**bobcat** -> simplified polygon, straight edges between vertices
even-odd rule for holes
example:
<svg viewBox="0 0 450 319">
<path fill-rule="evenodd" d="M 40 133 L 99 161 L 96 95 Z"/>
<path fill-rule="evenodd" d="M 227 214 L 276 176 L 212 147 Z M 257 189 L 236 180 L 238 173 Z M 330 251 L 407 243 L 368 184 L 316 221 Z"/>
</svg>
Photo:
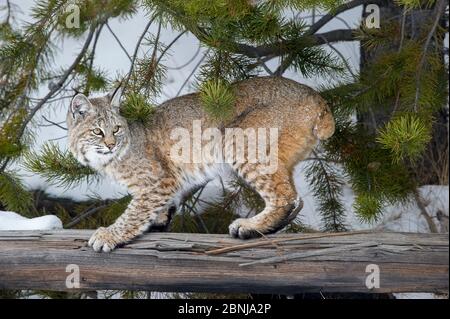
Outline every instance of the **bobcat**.
<svg viewBox="0 0 450 319">
<path fill-rule="evenodd" d="M 265 208 L 252 218 L 237 218 L 229 227 L 230 236 L 245 239 L 275 232 L 286 226 L 296 216 L 303 206 L 301 199 L 297 196 L 292 177 L 293 167 L 308 155 L 317 142 L 329 138 L 334 132 L 335 122 L 326 103 L 313 89 L 291 80 L 279 77 L 258 77 L 238 82 L 232 85 L 235 101 L 232 117 L 221 122 L 214 119 L 205 111 L 198 93 L 185 95 L 168 101 L 160 105 L 147 123 L 135 122 L 128 124 L 125 118 L 120 115 L 120 90 L 100 98 L 88 98 L 81 94 L 76 95 L 72 100 L 67 117 L 69 149 L 79 162 L 125 185 L 132 196 L 132 200 L 123 214 L 111 226 L 98 228 L 87 243 L 96 251 L 109 252 L 119 245 L 130 241 L 147 230 L 166 226 L 170 222 L 171 214 L 183 195 L 189 189 L 221 174 L 227 169 L 233 172 L 259 193 L 265 203 Z M 178 128 L 192 130 L 196 121 L 201 124 L 201 129 L 216 128 L 222 131 L 226 128 L 239 128 L 244 130 L 254 128 L 277 128 L 277 169 L 268 173 L 263 164 L 249 161 L 247 154 L 242 161 L 231 161 L 219 163 L 174 162 L 171 149 L 178 143 L 170 135 Z M 229 150 L 226 146 L 235 145 L 235 140 L 226 139 L 215 144 L 216 149 Z"/>
</svg>

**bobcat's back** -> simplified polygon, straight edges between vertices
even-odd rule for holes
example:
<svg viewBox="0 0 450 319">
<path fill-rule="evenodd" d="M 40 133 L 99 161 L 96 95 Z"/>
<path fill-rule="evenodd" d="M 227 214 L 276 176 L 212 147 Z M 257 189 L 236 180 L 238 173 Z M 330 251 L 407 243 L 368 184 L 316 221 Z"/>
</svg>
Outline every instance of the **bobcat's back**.
<svg viewBox="0 0 450 319">
<path fill-rule="evenodd" d="M 204 109 L 198 93 L 189 94 L 166 101 L 157 108 L 153 121 L 149 127 L 163 132 L 162 136 L 168 135 L 172 128 L 181 127 L 191 129 L 193 120 L 202 120 L 202 127 L 223 127 L 256 128 L 260 127 L 269 128 L 278 128 L 281 134 L 297 136 L 302 136 L 310 140 L 327 139 L 334 133 L 334 121 L 330 111 L 324 99 L 313 89 L 289 79 L 278 77 L 257 77 L 232 84 L 235 97 L 234 113 L 226 123 L 219 123 L 211 118 Z"/>
</svg>

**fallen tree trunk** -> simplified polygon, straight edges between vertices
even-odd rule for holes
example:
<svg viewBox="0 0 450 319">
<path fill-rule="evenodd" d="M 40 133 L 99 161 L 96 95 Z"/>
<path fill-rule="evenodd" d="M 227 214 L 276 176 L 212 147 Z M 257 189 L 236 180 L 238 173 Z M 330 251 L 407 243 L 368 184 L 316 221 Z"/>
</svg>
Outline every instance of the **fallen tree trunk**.
<svg viewBox="0 0 450 319">
<path fill-rule="evenodd" d="M 448 292 L 449 239 L 448 234 L 385 233 L 361 232 L 330 234 L 278 234 L 259 239 L 244 241 L 230 238 L 226 235 L 208 234 L 150 233 L 109 254 L 93 252 L 86 244 L 92 230 L 63 230 L 59 231 L 0 231 L 0 289 L 87 290 L 111 289 L 182 292 L 235 292 L 289 294 L 308 292 L 360 292 L 375 293 L 398 292 Z"/>
</svg>

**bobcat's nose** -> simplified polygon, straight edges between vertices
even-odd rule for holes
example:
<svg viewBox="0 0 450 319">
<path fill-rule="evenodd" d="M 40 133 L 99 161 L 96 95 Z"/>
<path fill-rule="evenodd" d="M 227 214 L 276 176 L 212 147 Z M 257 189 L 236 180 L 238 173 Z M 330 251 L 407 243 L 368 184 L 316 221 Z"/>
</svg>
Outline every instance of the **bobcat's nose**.
<svg viewBox="0 0 450 319">
<path fill-rule="evenodd" d="M 108 148 L 108 149 L 112 150 L 114 148 L 116 144 L 113 142 L 109 143 L 105 143 Z"/>
<path fill-rule="evenodd" d="M 104 138 L 104 144 L 109 148 L 107 149 L 112 150 L 116 145 L 116 140 L 113 138 L 107 136 L 107 137 Z"/>
</svg>

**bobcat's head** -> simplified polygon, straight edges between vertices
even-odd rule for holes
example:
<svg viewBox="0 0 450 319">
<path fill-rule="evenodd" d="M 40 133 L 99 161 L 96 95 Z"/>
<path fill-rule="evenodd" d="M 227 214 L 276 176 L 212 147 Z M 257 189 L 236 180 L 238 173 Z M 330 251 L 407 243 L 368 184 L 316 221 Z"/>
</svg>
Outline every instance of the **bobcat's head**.
<svg viewBox="0 0 450 319">
<path fill-rule="evenodd" d="M 117 89 L 113 94 L 109 94 L 100 98 L 93 98 L 89 99 L 82 94 L 77 94 L 72 100 L 67 116 L 69 148 L 73 155 L 82 163 L 96 169 L 102 169 L 112 161 L 119 158 L 124 155 L 128 148 L 130 141 L 130 132 L 126 120 L 119 113 L 121 90 Z"/>
</svg>

